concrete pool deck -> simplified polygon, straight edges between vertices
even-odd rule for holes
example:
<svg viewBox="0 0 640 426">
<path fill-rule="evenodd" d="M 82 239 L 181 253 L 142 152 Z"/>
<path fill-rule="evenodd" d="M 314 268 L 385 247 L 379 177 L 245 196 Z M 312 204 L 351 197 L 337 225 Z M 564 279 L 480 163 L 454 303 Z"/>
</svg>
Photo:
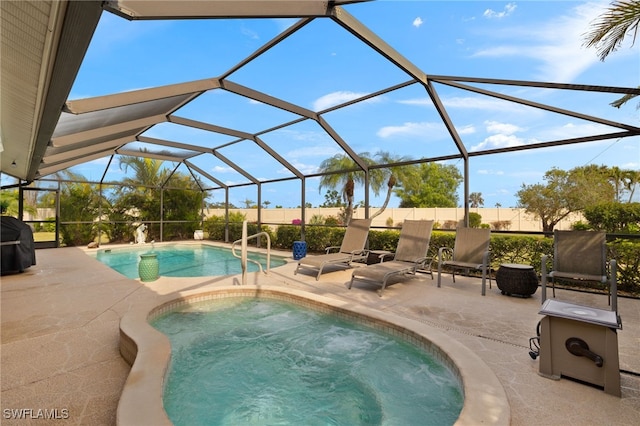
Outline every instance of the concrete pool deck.
<svg viewBox="0 0 640 426">
<path fill-rule="evenodd" d="M 87 255 L 83 248 L 37 250 L 37 264 L 21 274 L 3 276 L 1 280 L 1 404 L 3 425 L 53 424 L 112 425 L 116 423 L 116 410 L 130 367 L 119 354 L 119 323 L 125 314 L 138 306 L 158 301 L 175 292 L 212 289 L 239 284 L 240 277 L 171 278 L 163 277 L 154 282 L 144 283 L 126 278 Z M 461 277 L 453 285 L 450 274 L 444 275 L 441 289 L 427 275 L 388 286 L 381 298 L 374 287 L 358 281 L 349 291 L 350 270 L 324 273 L 318 282 L 312 274 L 293 274 L 295 262 L 272 270 L 268 277 L 250 274 L 247 286 L 281 287 L 309 293 L 421 322 L 448 335 L 476 354 L 489 366 L 501 383 L 508 398 L 512 425 L 545 425 L 568 424 L 601 425 L 636 425 L 640 414 L 640 300 L 619 298 L 618 305 L 624 328 L 618 332 L 621 376 L 622 398 L 611 396 L 596 388 L 565 379 L 554 381 L 538 375 L 539 361 L 529 358 L 528 339 L 535 335 L 535 327 L 540 318 L 540 290 L 529 299 L 503 296 L 494 284 L 484 297 L 480 295 L 480 279 Z M 607 296 L 558 290 L 558 299 L 603 308 L 607 306 Z M 36 417 L 46 415 L 59 418 L 47 421 Z"/>
</svg>

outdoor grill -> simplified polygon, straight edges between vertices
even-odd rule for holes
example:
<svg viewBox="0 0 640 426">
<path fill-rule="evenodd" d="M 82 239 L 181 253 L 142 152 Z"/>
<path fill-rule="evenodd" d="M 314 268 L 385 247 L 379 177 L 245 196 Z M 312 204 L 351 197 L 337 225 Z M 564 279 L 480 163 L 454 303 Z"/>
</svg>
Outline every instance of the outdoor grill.
<svg viewBox="0 0 640 426">
<path fill-rule="evenodd" d="M 617 330 L 622 328 L 621 320 L 615 310 L 606 310 L 548 299 L 543 304 L 539 313 L 545 315 L 540 324 L 540 359 L 539 372 L 542 376 L 554 379 L 559 379 L 564 376 L 603 388 L 605 392 L 617 396 L 621 396 Z M 617 306 L 614 300 L 616 294 L 612 292 L 612 307 Z"/>
<path fill-rule="evenodd" d="M 31 227 L 25 223 L 17 219 L 10 216 L 1 216 L 0 230 L 1 248 L 0 258 L 1 262 L 0 267 L 0 273 L 3 275 L 14 272 L 22 272 L 31 266 L 36 264 L 35 251 L 33 233 Z"/>
</svg>

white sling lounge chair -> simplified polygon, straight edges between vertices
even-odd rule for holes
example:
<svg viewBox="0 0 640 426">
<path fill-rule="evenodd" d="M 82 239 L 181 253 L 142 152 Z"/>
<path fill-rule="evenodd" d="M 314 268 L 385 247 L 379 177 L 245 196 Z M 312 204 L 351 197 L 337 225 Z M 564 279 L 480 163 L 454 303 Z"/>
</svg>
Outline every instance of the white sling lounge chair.
<svg viewBox="0 0 640 426">
<path fill-rule="evenodd" d="M 299 261 L 294 274 L 297 274 L 299 269 L 304 268 L 318 270 L 316 280 L 318 280 L 325 266 L 330 265 L 335 265 L 350 266 L 354 262 L 361 262 L 367 260 L 368 252 L 365 248 L 371 223 L 371 219 L 352 219 L 347 228 L 341 246 L 331 246 L 326 248 L 326 254 L 306 256 Z M 336 252 L 330 252 L 335 249 L 340 249 Z"/>
<path fill-rule="evenodd" d="M 461 227 L 456 229 L 456 237 L 453 249 L 446 247 L 440 248 L 438 254 L 438 274 L 437 287 L 441 287 L 441 274 L 442 266 L 447 266 L 453 270 L 452 280 L 455 284 L 455 271 L 459 269 L 468 270 L 482 270 L 482 288 L 481 293 L 484 297 L 486 293 L 486 279 L 489 278 L 489 286 L 491 289 L 490 260 L 490 229 Z M 450 256 L 447 260 L 444 258 Z"/>
<path fill-rule="evenodd" d="M 392 260 L 374 264 L 354 270 L 348 288 L 351 289 L 354 279 L 363 279 L 381 284 L 381 288 L 378 292 L 381 297 L 389 279 L 395 276 L 409 274 L 415 274 L 418 269 L 427 269 L 433 280 L 433 274 L 431 270 L 431 259 L 427 256 L 433 224 L 433 220 L 405 220 L 401 229 L 400 235 L 396 251 Z M 385 255 L 381 255 L 381 260 L 385 258 Z"/>
</svg>

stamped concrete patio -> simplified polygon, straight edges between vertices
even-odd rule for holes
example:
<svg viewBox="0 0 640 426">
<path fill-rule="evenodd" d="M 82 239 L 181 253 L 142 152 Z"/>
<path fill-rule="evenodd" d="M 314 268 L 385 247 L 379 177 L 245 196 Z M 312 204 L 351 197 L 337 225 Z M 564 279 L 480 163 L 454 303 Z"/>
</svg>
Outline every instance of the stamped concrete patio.
<svg viewBox="0 0 640 426">
<path fill-rule="evenodd" d="M 81 248 L 37 250 L 37 264 L 21 274 L 3 276 L 1 282 L 1 404 L 3 425 L 57 424 L 92 425 L 115 425 L 118 400 L 130 369 L 119 353 L 119 321 L 131 308 L 175 292 L 239 284 L 239 277 L 172 278 L 164 277 L 149 283 L 128 279 L 92 258 Z M 622 391 L 622 398 L 605 394 L 602 390 L 566 379 L 555 381 L 538 375 L 538 361 L 530 359 L 528 342 L 540 318 L 540 290 L 529 299 L 503 296 L 494 284 L 484 297 L 480 295 L 480 279 L 461 277 L 452 283 L 450 274 L 445 275 L 441 289 L 428 275 L 392 284 L 380 298 L 375 287 L 357 281 L 351 290 L 346 289 L 352 272 L 340 270 L 324 273 L 318 282 L 313 275 L 293 274 L 294 262 L 272 270 L 269 276 L 250 274 L 248 286 L 282 286 L 364 306 L 419 321 L 448 335 L 476 353 L 495 373 L 508 395 L 512 425 L 637 425 L 640 414 L 640 300 L 621 298 L 617 299 L 624 328 L 618 332 Z M 603 308 L 607 307 L 607 296 L 559 290 L 558 299 Z M 50 421 L 36 417 L 45 415 L 56 417 Z"/>
</svg>

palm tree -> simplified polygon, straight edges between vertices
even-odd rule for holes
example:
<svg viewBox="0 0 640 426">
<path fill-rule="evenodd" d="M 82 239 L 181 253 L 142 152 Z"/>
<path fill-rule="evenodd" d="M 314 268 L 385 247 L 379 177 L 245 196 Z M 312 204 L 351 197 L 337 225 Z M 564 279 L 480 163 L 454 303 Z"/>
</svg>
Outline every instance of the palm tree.
<svg viewBox="0 0 640 426">
<path fill-rule="evenodd" d="M 123 179 L 123 183 L 133 187 L 140 185 L 144 185 L 156 187 L 164 181 L 167 174 L 167 170 L 162 170 L 163 161 L 154 159 L 134 156 L 124 156 L 120 158 L 119 163 L 120 168 L 124 168 L 125 174 L 130 166 L 136 175 L 132 178 L 130 177 Z"/>
<path fill-rule="evenodd" d="M 628 170 L 625 173 L 625 182 L 624 184 L 625 188 L 629 193 L 628 203 L 631 203 L 632 201 L 635 190 L 638 184 L 640 184 L 640 171 Z"/>
<path fill-rule="evenodd" d="M 408 178 L 409 174 L 407 171 L 409 166 L 395 166 L 385 169 L 374 169 L 370 174 L 370 184 L 376 196 L 377 196 L 382 186 L 382 181 L 386 179 L 387 193 L 383 205 L 376 213 L 371 216 L 372 219 L 380 215 L 385 210 L 388 205 L 393 189 L 399 181 L 401 182 Z M 390 164 L 403 162 L 409 160 L 409 157 L 400 156 L 396 156 L 384 151 L 379 151 L 374 156 L 379 159 L 378 164 Z"/>
<path fill-rule="evenodd" d="M 345 209 L 345 224 L 349 223 L 353 213 L 353 202 L 355 183 L 364 184 L 365 174 L 357 171 L 357 166 L 354 160 L 345 154 L 338 154 L 322 161 L 319 167 L 321 173 L 326 173 L 320 178 L 319 191 L 324 187 L 335 188 L 342 187 L 342 196 L 347 205 Z M 358 155 L 365 163 L 369 165 L 374 163 L 367 152 Z M 369 183 L 373 188 L 374 183 L 373 181 Z M 344 173 L 336 173 L 336 172 L 344 171 Z"/>
<path fill-rule="evenodd" d="M 637 0 L 613 1 L 608 9 L 597 19 L 592 28 L 585 36 L 585 43 L 587 47 L 596 47 L 600 60 L 604 61 L 609 54 L 618 49 L 627 35 L 632 33 L 633 39 L 632 44 L 635 42 L 640 24 L 640 1 Z M 632 94 L 628 94 L 610 104 L 619 108 L 619 107 L 638 95 Z"/>
<path fill-rule="evenodd" d="M 484 201 L 480 192 L 473 192 L 469 194 L 469 197 L 470 207 L 475 208 L 476 208 L 480 207 L 484 205 Z"/>
<path fill-rule="evenodd" d="M 615 192 L 615 201 L 618 202 L 620 201 L 620 197 L 622 190 L 625 186 L 625 182 L 626 172 L 616 166 L 614 166 L 610 168 L 609 167 L 607 175 L 608 179 L 612 184 L 614 188 Z"/>
<path fill-rule="evenodd" d="M 356 163 L 349 157 L 343 154 L 338 154 L 320 163 L 320 170 L 324 173 L 345 170 L 350 170 L 344 173 L 333 173 L 322 176 L 319 187 L 319 191 L 324 187 L 334 188 L 342 186 L 343 199 L 348 203 L 345 212 L 345 222 L 348 223 L 353 212 L 353 199 L 355 183 L 364 184 L 365 173 L 353 172 L 357 167 Z M 381 208 L 369 218 L 372 219 L 381 214 L 387 207 L 393 190 L 397 183 L 407 179 L 409 175 L 407 171 L 410 166 L 394 166 L 387 168 L 380 168 L 370 169 L 369 176 L 369 187 L 377 197 L 385 184 L 387 189 L 385 200 Z M 378 161 L 374 161 L 368 152 L 359 153 L 358 155 L 366 165 L 382 164 L 392 164 L 407 161 L 409 157 L 396 156 L 384 151 L 380 151 L 373 155 Z"/>
</svg>

